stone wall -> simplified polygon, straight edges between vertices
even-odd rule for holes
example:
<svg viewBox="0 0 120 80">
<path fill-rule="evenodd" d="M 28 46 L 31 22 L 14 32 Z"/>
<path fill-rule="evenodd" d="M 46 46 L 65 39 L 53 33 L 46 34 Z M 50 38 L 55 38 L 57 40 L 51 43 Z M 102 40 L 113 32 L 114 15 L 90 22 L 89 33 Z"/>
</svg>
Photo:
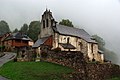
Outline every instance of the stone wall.
<svg viewBox="0 0 120 80">
<path fill-rule="evenodd" d="M 49 62 L 56 63 L 61 65 L 70 67 L 76 70 L 75 71 L 75 72 L 71 74 L 68 75 L 69 79 L 72 80 L 103 80 L 109 78 L 113 76 L 120 76 L 120 67 L 116 65 L 109 63 L 99 64 L 101 63 L 88 63 L 85 61 L 89 58 L 84 57 L 82 53 L 80 52 L 72 51 L 74 52 L 65 52 L 67 51 L 62 52 L 48 51 L 47 54 L 47 58 L 43 60 L 45 60 Z"/>
<path fill-rule="evenodd" d="M 87 64 L 86 67 L 87 75 L 89 80 L 102 80 L 110 78 L 114 76 L 120 76 L 120 66 L 109 63 L 105 63 L 103 64 Z"/>
<path fill-rule="evenodd" d="M 57 45 L 59 43 L 67 43 L 67 39 L 69 38 L 69 43 L 73 45 L 76 49 L 71 49 L 71 51 L 80 51 L 86 54 L 88 53 L 88 44 L 87 46 L 88 43 L 84 40 L 80 38 L 72 36 L 64 35 L 58 34 L 57 38 L 58 36 L 58 40 L 56 41 Z M 62 51 L 68 51 L 68 49 L 61 48 Z M 56 46 L 59 47 L 61 46 Z M 56 32 L 56 34 L 57 34 L 57 33 Z M 56 36 L 55 37 L 56 39 Z"/>
<path fill-rule="evenodd" d="M 34 60 L 38 57 L 36 56 L 40 53 L 37 54 L 35 50 L 21 50 L 23 49 L 17 51 L 17 61 L 36 61 Z"/>
<path fill-rule="evenodd" d="M 84 55 L 88 56 L 90 61 L 92 61 L 93 57 L 96 61 L 98 61 L 102 62 L 101 56 L 98 52 L 98 44 L 96 43 L 89 43 L 82 39 L 77 37 L 71 36 L 63 35 L 56 33 L 55 33 L 53 37 L 53 49 L 57 48 L 57 47 L 61 48 L 62 51 L 69 51 L 69 49 L 65 49 L 60 45 L 58 44 L 61 43 L 67 43 L 67 39 L 69 38 L 69 43 L 73 45 L 76 49 L 70 49 L 70 51 L 82 51 L 80 52 L 84 53 Z"/>
</svg>

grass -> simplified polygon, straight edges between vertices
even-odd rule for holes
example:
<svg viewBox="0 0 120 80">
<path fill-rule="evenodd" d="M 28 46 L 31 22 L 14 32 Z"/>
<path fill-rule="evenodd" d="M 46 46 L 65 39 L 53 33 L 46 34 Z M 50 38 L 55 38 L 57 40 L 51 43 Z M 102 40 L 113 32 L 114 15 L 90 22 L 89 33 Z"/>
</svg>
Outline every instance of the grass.
<svg viewBox="0 0 120 80">
<path fill-rule="evenodd" d="M 108 80 L 120 80 L 120 77 L 115 77 L 111 79 Z"/>
<path fill-rule="evenodd" d="M 9 79 L 14 80 L 65 80 L 65 77 L 64 79 L 63 74 L 67 74 L 73 72 L 74 70 L 70 68 L 55 64 L 46 62 L 11 62 L 13 61 L 9 62 L 4 65 L 0 68 L 0 75 L 1 75 Z"/>
</svg>

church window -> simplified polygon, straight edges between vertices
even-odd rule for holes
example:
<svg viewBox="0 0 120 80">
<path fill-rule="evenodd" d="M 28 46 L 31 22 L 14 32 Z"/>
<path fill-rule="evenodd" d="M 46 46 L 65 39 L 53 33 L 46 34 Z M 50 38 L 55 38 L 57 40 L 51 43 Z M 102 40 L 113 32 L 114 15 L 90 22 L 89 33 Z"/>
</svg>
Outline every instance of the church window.
<svg viewBox="0 0 120 80">
<path fill-rule="evenodd" d="M 70 38 L 68 36 L 67 41 L 68 44 L 70 39 Z"/>
<path fill-rule="evenodd" d="M 51 20 L 51 26 L 53 26 L 53 20 Z"/>
<path fill-rule="evenodd" d="M 80 41 L 79 43 L 80 47 L 80 50 L 82 50 L 83 45 Z"/>
<path fill-rule="evenodd" d="M 93 54 L 93 44 L 91 44 L 91 51 Z"/>
<path fill-rule="evenodd" d="M 49 22 L 47 18 L 46 23 L 47 28 L 49 26 Z"/>
<path fill-rule="evenodd" d="M 45 20 L 43 20 L 43 28 L 45 28 Z"/>
</svg>

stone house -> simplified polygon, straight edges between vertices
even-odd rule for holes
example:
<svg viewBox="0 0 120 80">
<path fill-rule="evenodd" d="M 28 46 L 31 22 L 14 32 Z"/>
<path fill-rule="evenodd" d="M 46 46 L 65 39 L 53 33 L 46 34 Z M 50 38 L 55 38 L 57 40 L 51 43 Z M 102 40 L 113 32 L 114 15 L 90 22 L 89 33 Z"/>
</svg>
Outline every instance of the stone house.
<svg viewBox="0 0 120 80">
<path fill-rule="evenodd" d="M 35 47 L 38 52 L 39 55 L 41 50 L 42 50 L 43 46 L 45 47 L 43 48 L 48 48 L 48 47 L 52 49 L 59 48 L 57 47 L 61 48 L 61 51 L 79 51 L 83 53 L 84 53 L 85 56 L 88 56 L 88 58 L 91 62 L 93 60 L 102 62 L 104 61 L 104 57 L 103 53 L 101 53 L 98 49 L 98 43 L 94 40 L 92 38 L 84 29 L 79 29 L 74 27 L 70 27 L 62 25 L 57 24 L 57 23 L 54 18 L 53 19 L 52 13 L 51 11 L 46 9 L 47 10 L 43 13 L 41 21 L 41 31 L 39 35 L 38 34 L 38 39 L 33 46 L 34 49 Z"/>
</svg>

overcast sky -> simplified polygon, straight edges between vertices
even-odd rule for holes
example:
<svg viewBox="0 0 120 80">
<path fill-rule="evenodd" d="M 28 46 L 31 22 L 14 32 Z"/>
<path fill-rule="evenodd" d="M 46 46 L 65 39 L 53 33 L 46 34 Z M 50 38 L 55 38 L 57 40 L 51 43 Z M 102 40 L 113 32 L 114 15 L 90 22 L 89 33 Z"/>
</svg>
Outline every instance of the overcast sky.
<svg viewBox="0 0 120 80">
<path fill-rule="evenodd" d="M 103 37 L 106 42 L 106 46 L 110 49 L 117 53 L 118 57 L 120 56 L 119 49 L 120 51 L 120 38 L 119 34 L 120 30 L 120 0 L 0 0 L 0 20 L 5 20 L 10 26 L 11 30 L 18 28 L 18 29 L 25 23 L 29 24 L 31 21 L 38 20 L 40 21 L 41 17 L 46 8 L 46 7 L 52 11 L 53 13 L 54 18 L 59 22 L 62 19 L 69 19 L 73 22 L 76 27 L 83 28 L 91 34 L 96 34 L 102 37 Z"/>
</svg>

